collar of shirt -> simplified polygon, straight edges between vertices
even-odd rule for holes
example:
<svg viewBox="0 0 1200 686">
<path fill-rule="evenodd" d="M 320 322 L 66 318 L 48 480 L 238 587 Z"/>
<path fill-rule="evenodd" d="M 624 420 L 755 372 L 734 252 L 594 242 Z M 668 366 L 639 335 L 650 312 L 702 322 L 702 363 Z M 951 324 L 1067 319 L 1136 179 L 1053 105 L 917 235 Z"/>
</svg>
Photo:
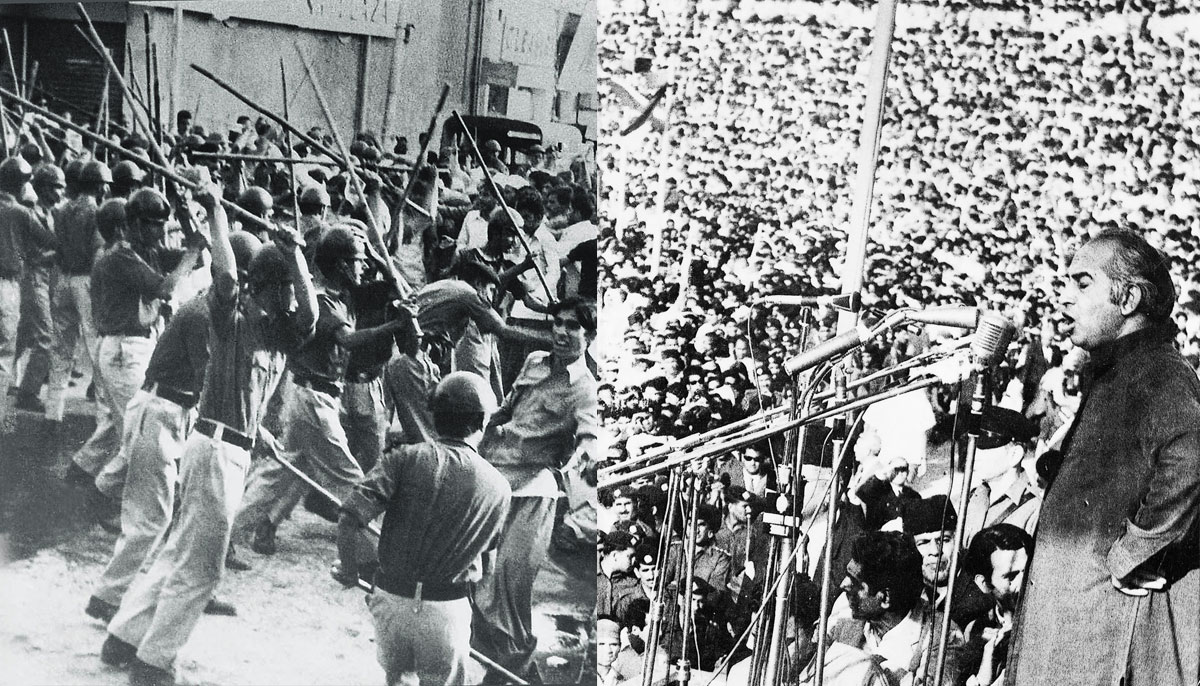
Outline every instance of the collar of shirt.
<svg viewBox="0 0 1200 686">
<path fill-rule="evenodd" d="M 1095 378 L 1102 376 L 1114 366 L 1119 360 L 1138 348 L 1156 343 L 1173 340 L 1177 332 L 1177 328 L 1173 321 L 1167 321 L 1157 325 L 1151 325 L 1107 343 L 1102 344 L 1091 351 L 1091 357 L 1085 369 L 1090 377 Z"/>
<path fill-rule="evenodd" d="M 913 654 L 919 648 L 922 626 L 923 603 L 918 603 L 902 621 L 881 636 L 869 621 L 864 624 L 864 635 L 866 639 L 866 652 L 883 657 L 885 668 L 891 670 L 908 670 Z"/>
<path fill-rule="evenodd" d="M 520 378 L 514 384 L 530 385 L 538 383 L 548 377 L 553 369 L 552 354 L 546 353 L 537 357 L 531 357 Z M 578 359 L 566 366 L 569 382 L 573 384 L 591 372 L 587 368 L 585 357 L 581 355 Z"/>
</svg>

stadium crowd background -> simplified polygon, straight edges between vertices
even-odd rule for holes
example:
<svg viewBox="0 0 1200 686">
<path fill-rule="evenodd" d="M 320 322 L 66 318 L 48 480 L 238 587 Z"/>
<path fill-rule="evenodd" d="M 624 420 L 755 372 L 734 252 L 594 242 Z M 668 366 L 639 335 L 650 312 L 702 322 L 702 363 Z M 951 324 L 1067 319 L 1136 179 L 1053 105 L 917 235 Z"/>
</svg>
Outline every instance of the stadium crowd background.
<svg viewBox="0 0 1200 686">
<path fill-rule="evenodd" d="M 607 145 L 601 147 L 600 307 L 601 409 L 613 439 L 608 465 L 786 403 L 792 390 L 782 363 L 801 351 L 799 309 L 754 304 L 764 295 L 825 295 L 839 292 L 876 2 L 696 3 L 666 7 L 636 0 L 601 2 L 600 85 Z M 1004 1 L 901 3 L 893 40 L 862 296 L 867 319 L 904 307 L 970 306 L 1000 313 L 1016 323 L 1018 338 L 997 373 L 994 402 L 1038 423 L 1018 468 L 1039 497 L 1047 473 L 1037 459 L 1063 432 L 1079 403 L 1075 375 L 1086 356 L 1066 339 L 1058 299 L 1071 253 L 1086 239 L 1108 229 L 1136 229 L 1167 255 L 1180 298 L 1174 314 L 1184 357 L 1200 369 L 1200 315 L 1197 124 L 1200 89 L 1200 21 L 1188 4 L 1076 0 L 1031 4 Z M 698 517 L 709 538 L 696 562 L 708 608 L 696 615 L 700 670 L 712 670 L 749 618 L 742 564 L 760 555 L 741 503 L 758 513 L 767 505 L 738 464 L 779 458 L 778 445 L 763 442 L 756 459 L 742 452 L 705 464 L 713 484 Z M 600 541 L 603 575 L 596 613 L 622 627 L 621 651 L 642 651 L 626 632 L 643 632 L 655 577 L 676 578 L 678 534 L 663 527 L 662 475 L 601 493 L 601 531 L 619 531 Z M 853 355 L 854 377 L 901 362 L 950 332 L 908 328 L 875 340 Z M 930 421 L 916 426 L 931 462 L 954 426 L 953 388 L 929 391 Z M 945 474 L 925 474 L 926 455 L 906 454 L 911 469 L 905 497 L 945 496 Z M 850 492 L 886 465 L 877 447 L 864 446 Z M 875 427 L 880 439 L 926 412 L 912 401 Z M 833 335 L 837 313 L 818 309 L 807 348 Z M 617 657 L 608 675 L 617 681 L 641 669 L 641 656 Z M 639 127 L 642 105 L 665 84 L 665 94 Z M 668 620 L 662 660 L 678 658 Z M 971 671 L 960 675 L 992 684 L 995 674 Z M 634 551 L 622 583 L 620 553 Z M 833 570 L 836 588 L 846 567 Z M 656 546 L 659 534 L 675 542 Z"/>
</svg>

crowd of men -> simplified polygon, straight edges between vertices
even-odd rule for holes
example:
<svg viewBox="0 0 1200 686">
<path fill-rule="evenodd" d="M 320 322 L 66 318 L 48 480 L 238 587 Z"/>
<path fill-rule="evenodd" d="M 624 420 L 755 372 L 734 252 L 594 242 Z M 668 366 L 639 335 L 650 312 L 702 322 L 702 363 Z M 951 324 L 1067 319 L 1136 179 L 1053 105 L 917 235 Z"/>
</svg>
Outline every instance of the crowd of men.
<svg viewBox="0 0 1200 686">
<path fill-rule="evenodd" d="M 535 678 L 532 585 L 552 546 L 590 551 L 595 534 L 594 444 L 598 431 L 595 366 L 588 348 L 596 336 L 595 180 L 583 158 L 561 162 L 538 146 L 507 152 L 494 140 L 481 141 L 483 167 L 475 166 L 460 134 L 418 161 L 401 142 L 386 152 L 369 131 L 355 136 L 348 161 L 290 141 L 274 123 L 242 117 L 228 134 L 209 132 L 181 111 L 174 131 L 120 137 L 119 146 L 69 135 L 49 119 L 28 119 L 0 169 L 0 423 L 6 433 L 37 424 L 17 413 L 39 415 L 53 429 L 63 423 L 69 389 L 90 374 L 97 428 L 59 476 L 82 490 L 99 525 L 118 534 L 113 553 L 84 611 L 107 626 L 100 660 L 129 669 L 131 684 L 173 684 L 173 663 L 203 614 L 235 615 L 238 609 L 214 596 L 226 569 L 253 570 L 240 539 L 257 555 L 275 555 L 281 543 L 277 535 L 298 503 L 327 520 L 340 555 L 331 572 L 342 585 L 368 589 L 380 661 L 389 683 L 464 683 L 472 651 L 527 679 Z M 146 160 L 168 163 L 187 186 L 147 170 Z M 293 159 L 295 164 L 234 160 L 229 154 Z M 307 136 L 332 150 L 334 140 L 316 126 Z"/>
<path fill-rule="evenodd" d="M 927 471 L 932 456 L 960 482 L 969 391 L 954 386 L 915 392 L 872 405 L 850 437 L 854 457 L 831 543 L 834 557 L 830 582 L 839 598 L 827 619 L 826 683 L 931 683 L 939 656 L 941 615 L 951 615 L 944 683 L 1190 683 L 1198 677 L 1192 625 L 1153 613 L 1183 601 L 1191 608 L 1196 544 L 1194 477 L 1178 478 L 1176 467 L 1195 469 L 1194 428 L 1186 428 L 1199 364 L 1196 210 L 1200 201 L 1196 97 L 1200 91 L 1199 41 L 1184 22 L 1172 23 L 1137 3 L 913 3 L 902 7 L 893 42 L 860 317 L 871 323 L 900 308 L 966 306 L 997 312 L 1016 324 L 1017 340 L 995 370 L 971 484 L 953 484 Z M 757 297 L 837 293 L 847 246 L 847 226 L 870 47 L 871 3 L 702 4 L 688 10 L 619 1 L 606 7 L 599 46 L 603 97 L 621 116 L 609 117 L 610 144 L 599 162 L 604 171 L 601 286 L 602 413 L 616 440 L 608 453 L 609 466 L 656 452 L 666 457 L 678 441 L 772 409 L 786 408 L 795 390 L 784 361 L 834 335 L 836 313 L 757 305 Z M 761 514 L 776 511 L 776 468 L 785 460 L 780 436 L 691 465 L 701 487 L 686 489 L 673 531 L 664 522 L 669 507 L 667 471 L 603 492 L 598 659 L 603 683 L 640 683 L 646 665 L 654 665 L 653 684 L 680 677 L 674 666 L 683 659 L 729 683 L 756 683 L 762 667 L 745 658 L 758 647 L 747 627 L 762 602 L 770 539 Z M 812 683 L 819 603 L 817 563 L 803 565 L 790 596 L 785 674 Z M 850 380 L 896 365 L 936 347 L 950 333 L 904 326 L 852 351 L 847 360 Z M 684 609 L 688 587 L 672 551 L 692 536 L 684 518 L 696 506 L 691 612 Z M 640 86 L 645 97 L 666 83 L 667 92 L 648 118 L 620 105 Z M 1100 272 L 1116 308 L 1103 326 L 1093 323 Z M 822 437 L 804 450 L 804 461 L 829 464 Z M 1102 431 L 1145 438 L 1142 448 L 1116 443 Z M 642 655 L 655 616 L 660 654 Z M 1124 375 L 1147 358 L 1153 371 L 1136 381 Z M 850 398 L 887 388 L 882 381 L 851 388 Z M 951 550 L 962 554 L 958 579 L 948 579 Z M 1146 646 L 1171 646 L 1170 658 L 1146 656 Z M 968 488 L 968 510 L 958 513 L 957 488 Z M 1137 302 L 1125 302 L 1131 279 L 1139 284 Z M 1085 393 L 1111 393 L 1079 409 Z M 963 539 L 954 537 L 958 516 L 965 517 Z M 1183 494 L 1161 488 L 1177 479 Z M 1149 399 L 1179 405 L 1167 412 Z"/>
</svg>

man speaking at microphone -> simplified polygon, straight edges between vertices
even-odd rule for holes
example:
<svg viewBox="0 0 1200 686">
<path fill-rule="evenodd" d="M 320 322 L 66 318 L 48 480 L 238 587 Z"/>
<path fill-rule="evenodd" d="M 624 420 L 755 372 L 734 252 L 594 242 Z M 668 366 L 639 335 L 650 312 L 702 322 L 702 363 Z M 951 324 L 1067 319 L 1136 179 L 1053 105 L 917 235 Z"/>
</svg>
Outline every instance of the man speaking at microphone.
<svg viewBox="0 0 1200 686">
<path fill-rule="evenodd" d="M 1171 316 L 1176 296 L 1165 257 L 1136 234 L 1125 231 L 1105 231 L 1083 246 L 1073 258 L 1063 299 L 1072 341 L 1092 354 L 1083 376 L 1083 400 L 1075 422 L 1064 440 L 1062 469 L 1046 493 L 1009 664 L 1008 684 L 1194 686 L 1200 673 L 1200 541 L 1196 520 L 1200 507 L 1200 381 L 1172 344 L 1176 332 Z"/>
</svg>

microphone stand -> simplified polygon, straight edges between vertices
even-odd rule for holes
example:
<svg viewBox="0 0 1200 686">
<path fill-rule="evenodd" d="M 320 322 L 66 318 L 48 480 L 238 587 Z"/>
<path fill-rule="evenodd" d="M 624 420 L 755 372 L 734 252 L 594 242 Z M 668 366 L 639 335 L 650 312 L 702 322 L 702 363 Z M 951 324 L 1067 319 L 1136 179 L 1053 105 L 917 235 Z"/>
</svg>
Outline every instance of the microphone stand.
<svg viewBox="0 0 1200 686">
<path fill-rule="evenodd" d="M 977 377 L 971 404 L 968 432 L 968 439 L 964 469 L 963 482 L 958 505 L 959 515 L 952 546 L 944 615 L 940 630 L 939 647 L 936 663 L 934 686 L 941 686 L 943 682 L 947 647 L 950 631 L 952 603 L 960 556 L 961 542 L 964 536 L 970 492 L 970 486 L 974 468 L 978 441 L 981 434 L 980 426 L 984 410 L 989 401 L 989 388 L 991 384 L 991 365 L 986 365 L 981 367 Z"/>
<path fill-rule="evenodd" d="M 841 496 L 840 487 L 842 467 L 847 450 L 846 422 L 844 414 L 836 416 L 833 432 L 833 443 L 834 453 L 837 457 L 832 466 L 830 488 L 825 526 L 825 538 L 822 557 L 821 607 L 819 616 L 817 652 L 815 658 L 815 686 L 823 686 L 824 678 L 825 657 L 828 649 L 828 624 L 829 614 L 832 603 L 832 572 L 834 527 Z M 845 405 L 847 389 L 846 371 L 835 366 L 832 372 L 836 398 L 838 405 Z"/>
<path fill-rule="evenodd" d="M 654 595 L 651 599 L 650 610 L 647 620 L 649 635 L 646 642 L 646 649 L 643 658 L 643 675 L 642 686 L 650 686 L 653 682 L 653 671 L 658 647 L 661 636 L 660 623 L 664 612 L 665 574 L 659 573 L 655 580 Z M 667 508 L 659 549 L 659 561 L 665 561 L 669 546 L 669 538 L 674 527 L 676 513 L 681 504 L 680 494 L 683 478 L 683 468 L 672 471 L 668 485 Z"/>
<path fill-rule="evenodd" d="M 685 531 L 685 538 L 681 545 L 683 573 L 678 580 L 684 584 L 684 607 L 682 612 L 681 629 L 682 647 L 677 665 L 677 677 L 674 681 L 680 686 L 687 686 L 690 680 L 691 672 L 688 658 L 691 642 L 690 635 L 694 630 L 694 620 L 692 607 L 693 599 L 693 585 L 692 578 L 694 574 L 696 549 L 695 538 L 698 510 L 703 486 L 697 474 L 690 475 L 691 505 L 688 522 Z M 684 477 L 685 482 L 689 477 Z"/>
<path fill-rule="evenodd" d="M 783 577 L 776 586 L 774 608 L 764 666 L 760 643 L 755 643 L 755 660 L 752 664 L 754 675 L 763 674 L 760 683 L 772 686 L 778 682 L 787 615 L 788 603 L 794 566 L 788 564 L 792 557 L 795 543 L 793 529 L 785 528 L 784 533 L 773 540 L 766 578 Z M 801 503 L 803 498 L 803 486 L 800 466 L 803 446 L 807 430 L 806 425 L 800 425 L 794 431 L 788 432 L 784 452 L 784 463 L 778 467 L 777 482 L 781 487 L 781 494 L 786 500 Z M 797 375 L 793 389 L 789 418 L 793 420 L 809 412 L 812 400 L 812 389 L 802 394 L 805 386 Z M 801 313 L 799 347 L 805 348 L 811 330 L 812 313 L 810 308 L 804 308 Z M 799 529 L 799 520 L 793 517 L 789 523 L 795 523 L 795 532 Z M 809 379 L 814 384 L 818 377 L 814 376 Z M 766 637 L 760 631 L 760 639 Z M 794 511 L 801 510 L 798 504 Z M 803 394 L 803 408 L 800 402 Z"/>
</svg>

